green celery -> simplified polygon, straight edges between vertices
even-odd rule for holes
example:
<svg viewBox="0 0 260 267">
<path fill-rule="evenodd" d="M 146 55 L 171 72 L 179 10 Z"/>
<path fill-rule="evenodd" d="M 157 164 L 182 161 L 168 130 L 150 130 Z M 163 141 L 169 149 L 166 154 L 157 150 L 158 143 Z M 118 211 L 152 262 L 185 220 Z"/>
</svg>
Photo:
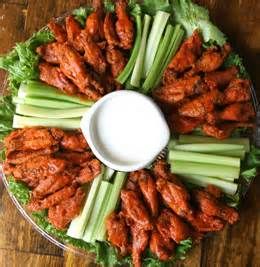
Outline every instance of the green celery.
<svg viewBox="0 0 260 267">
<path fill-rule="evenodd" d="M 60 110 L 62 109 L 51 109 L 38 107 L 20 104 L 16 104 L 16 113 L 20 115 L 35 117 L 40 118 L 58 119 L 77 118 L 82 117 L 89 109 L 89 107 L 78 108 L 72 109 Z"/>
<path fill-rule="evenodd" d="M 203 187 L 207 187 L 208 185 L 212 185 L 216 186 L 221 189 L 224 193 L 229 195 L 233 195 L 236 193 L 238 188 L 238 184 L 226 181 L 221 180 L 217 178 L 210 177 L 198 175 L 186 174 L 181 174 L 181 180 L 182 178 L 184 182 L 186 182 Z"/>
<path fill-rule="evenodd" d="M 22 83 L 19 89 L 18 93 L 18 97 L 21 98 L 31 97 L 43 99 L 42 98 L 52 99 L 71 102 L 73 103 L 77 103 L 85 106 L 89 106 L 93 105 L 94 102 L 89 100 L 85 100 L 84 98 L 76 96 L 71 96 L 64 93 L 54 87 L 48 85 L 41 82 L 33 81 L 27 81 L 26 83 Z"/>
<path fill-rule="evenodd" d="M 240 168 L 236 167 L 221 165 L 212 164 L 204 163 L 199 163 L 183 161 L 173 161 L 175 162 L 171 162 L 171 171 L 176 174 L 194 174 L 213 177 L 220 178 L 220 179 L 232 181 L 239 178 L 240 170 Z"/>
<path fill-rule="evenodd" d="M 155 58 L 153 63 L 149 70 L 149 72 L 145 81 L 143 85 L 143 92 L 147 94 L 154 87 L 157 77 L 157 76 L 161 69 L 165 59 L 165 56 L 169 47 L 174 31 L 174 29 L 172 25 L 168 25 L 166 29 L 165 34 L 161 42 Z"/>
<path fill-rule="evenodd" d="M 222 140 L 219 140 L 215 138 L 202 136 L 188 135 L 180 135 L 179 138 L 179 143 L 181 144 L 185 144 L 204 143 L 223 144 L 232 144 L 243 145 L 247 153 L 248 152 L 250 151 L 250 142 L 249 138 L 230 138 Z"/>
<path fill-rule="evenodd" d="M 28 117 L 16 115 L 14 115 L 13 120 L 13 128 L 18 128 L 35 127 L 39 126 L 46 127 L 52 127 L 66 129 L 70 130 L 79 129 L 80 127 L 81 118 L 67 119 L 48 119 L 44 118 Z"/>
<path fill-rule="evenodd" d="M 104 174 L 104 178 L 103 179 L 107 181 L 110 181 L 113 176 L 115 172 L 116 171 L 108 167 L 106 167 L 106 170 Z"/>
<path fill-rule="evenodd" d="M 106 195 L 109 194 L 112 187 L 112 186 L 113 185 L 106 181 L 102 181 L 99 189 L 97 195 L 95 203 L 91 213 L 90 218 L 87 225 L 84 233 L 83 240 L 90 243 L 95 241 L 94 238 L 94 233 L 97 221 L 100 216 L 101 210 L 102 212 L 102 207 L 107 204 L 106 201 Z"/>
<path fill-rule="evenodd" d="M 102 170 L 100 174 L 94 179 L 87 197 L 87 199 L 83 209 L 80 215 L 73 219 L 68 229 L 67 234 L 69 236 L 74 237 L 72 238 L 82 239 L 84 234 L 85 229 L 90 217 L 90 215 L 94 206 L 95 200 L 96 202 L 97 193 L 99 189 L 104 174 L 106 170 L 107 169 L 103 166 L 102 165 Z"/>
<path fill-rule="evenodd" d="M 148 39 L 145 57 L 144 66 L 144 78 L 147 77 L 150 71 L 153 64 L 159 47 L 160 41 L 163 35 L 164 30 L 166 26 L 170 16 L 170 14 L 163 11 L 157 11 L 156 16 L 155 14 L 154 20 L 150 34 Z"/>
<path fill-rule="evenodd" d="M 141 17 L 140 15 L 136 15 L 136 24 L 137 30 L 135 42 L 134 47 L 131 53 L 130 59 L 128 61 L 127 65 L 117 78 L 116 81 L 122 84 L 123 84 L 126 82 L 130 75 L 134 67 L 139 51 L 141 43 L 142 35 L 142 24 Z"/>
<path fill-rule="evenodd" d="M 131 78 L 130 84 L 135 87 L 140 87 L 141 80 L 143 72 L 144 61 L 146 48 L 148 33 L 151 20 L 151 16 L 150 16 L 146 14 L 144 17 L 144 21 L 142 37 L 140 48 L 138 55 L 133 72 Z"/>
<path fill-rule="evenodd" d="M 212 154 L 224 156 L 237 157 L 238 157 L 243 160 L 245 158 L 246 152 L 244 149 L 239 149 L 241 150 L 235 150 L 219 151 L 211 152 L 207 152 L 208 154 Z"/>
<path fill-rule="evenodd" d="M 231 157 L 215 155 L 198 153 L 194 152 L 185 151 L 171 150 L 169 153 L 169 161 L 185 161 L 203 163 L 209 163 L 213 164 L 231 166 L 240 168 L 240 158 Z"/>
<path fill-rule="evenodd" d="M 105 241 L 106 233 L 106 218 L 115 210 L 117 205 L 119 201 L 120 195 L 121 190 L 124 185 L 126 178 L 126 173 L 122 172 L 117 172 L 110 197 L 110 198 L 107 204 L 104 212 L 102 215 L 102 219 L 99 224 L 96 239 L 100 241 Z"/>
<path fill-rule="evenodd" d="M 193 152 L 214 152 L 219 151 L 236 150 L 240 150 L 244 148 L 244 146 L 243 145 L 231 144 L 216 144 L 208 143 L 204 143 L 202 144 L 191 144 L 177 145 L 173 148 L 176 150 L 188 151 Z"/>
<path fill-rule="evenodd" d="M 175 28 L 171 42 L 171 43 L 169 46 L 170 48 L 168 52 L 164 62 L 162 66 L 161 70 L 157 76 L 157 78 L 154 87 L 157 87 L 161 81 L 162 77 L 164 72 L 167 67 L 178 50 L 178 49 L 180 46 L 184 36 L 184 31 L 179 24 Z"/>
<path fill-rule="evenodd" d="M 66 102 L 49 99 L 43 99 L 30 97 L 22 98 L 17 97 L 13 97 L 12 102 L 15 104 L 23 104 L 40 107 L 44 108 L 61 109 L 70 109 L 83 107 L 85 106 L 76 103 Z"/>
</svg>

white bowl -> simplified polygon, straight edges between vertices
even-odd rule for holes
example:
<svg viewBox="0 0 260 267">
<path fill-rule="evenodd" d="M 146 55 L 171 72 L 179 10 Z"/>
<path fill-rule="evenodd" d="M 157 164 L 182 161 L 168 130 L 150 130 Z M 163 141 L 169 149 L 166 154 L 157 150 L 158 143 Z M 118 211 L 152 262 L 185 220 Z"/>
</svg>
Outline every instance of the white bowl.
<svg viewBox="0 0 260 267">
<path fill-rule="evenodd" d="M 129 172 L 141 169 L 147 166 L 153 162 L 161 151 L 165 148 L 170 138 L 170 131 L 163 114 L 159 108 L 152 99 L 142 94 L 133 91 L 123 90 L 108 94 L 93 105 L 84 115 L 81 122 L 81 129 L 90 147 L 97 158 L 107 166 L 115 170 Z"/>
</svg>

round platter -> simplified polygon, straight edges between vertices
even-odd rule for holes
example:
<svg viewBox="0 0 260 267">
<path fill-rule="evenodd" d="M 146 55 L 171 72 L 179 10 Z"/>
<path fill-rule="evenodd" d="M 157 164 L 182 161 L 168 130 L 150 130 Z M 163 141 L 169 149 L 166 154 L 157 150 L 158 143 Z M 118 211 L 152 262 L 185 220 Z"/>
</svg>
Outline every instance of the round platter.
<svg viewBox="0 0 260 267">
<path fill-rule="evenodd" d="M 67 250 L 71 252 L 79 255 L 83 255 L 87 253 L 89 253 L 82 249 L 78 248 L 77 248 L 70 244 L 67 244 L 66 241 L 59 239 L 56 234 L 56 236 L 46 232 L 38 225 L 37 221 L 26 208 L 25 206 L 20 203 L 19 202 L 9 189 L 9 184 L 7 177 L 4 175 L 1 164 L 0 167 L 0 176 L 9 195 L 16 207 L 22 215 L 27 221 L 27 222 L 31 224 L 36 231 L 38 232 L 45 238 L 55 245 L 64 250 Z M 251 85 L 251 93 L 254 106 L 256 113 L 258 106 L 258 102 L 254 88 Z M 57 18 L 57 21 L 61 22 L 69 14 L 67 13 L 61 17 Z M 255 139 L 253 135 L 252 137 L 251 135 L 252 143 L 255 143 Z M 244 194 L 247 192 L 243 192 Z"/>
</svg>

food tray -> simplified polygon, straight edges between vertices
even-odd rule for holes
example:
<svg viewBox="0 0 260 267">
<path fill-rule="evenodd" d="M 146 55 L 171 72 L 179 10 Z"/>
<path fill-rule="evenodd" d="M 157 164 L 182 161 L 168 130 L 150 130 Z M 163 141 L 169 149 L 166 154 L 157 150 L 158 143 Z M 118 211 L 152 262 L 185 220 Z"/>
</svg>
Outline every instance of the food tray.
<svg viewBox="0 0 260 267">
<path fill-rule="evenodd" d="M 8 182 L 7 178 L 4 173 L 2 164 L 0 162 L 0 183 L 1 179 L 12 201 L 21 214 L 27 222 L 31 224 L 31 225 L 38 233 L 49 241 L 53 244 L 65 251 L 73 253 L 80 256 L 85 256 L 90 253 L 86 250 L 84 250 L 74 247 L 73 246 L 60 241 L 58 238 L 53 236 L 42 229 L 36 222 L 36 221 L 30 213 L 26 208 L 26 207 L 22 205 L 10 191 L 9 189 Z M 252 83 L 251 87 L 251 91 L 252 99 L 255 110 L 257 113 L 257 127 L 255 132 L 253 136 L 253 143 L 258 147 L 260 147 L 260 108 L 259 103 L 255 89 Z M 54 20 L 61 22 L 72 12 L 67 12 L 60 16 Z M 7 78 L 7 74 L 3 82 L 4 91 L 0 93 L 0 95 L 6 93 L 8 84 Z M 46 26 L 41 29 L 44 29 L 48 26 Z M 1 142 L 0 145 L 1 147 Z"/>
</svg>

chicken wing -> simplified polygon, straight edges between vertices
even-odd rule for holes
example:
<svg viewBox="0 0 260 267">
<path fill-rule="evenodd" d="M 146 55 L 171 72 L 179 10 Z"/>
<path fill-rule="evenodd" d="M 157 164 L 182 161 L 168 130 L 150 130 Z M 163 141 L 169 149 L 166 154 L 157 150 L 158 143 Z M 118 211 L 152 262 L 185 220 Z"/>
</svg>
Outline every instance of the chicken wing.
<svg viewBox="0 0 260 267">
<path fill-rule="evenodd" d="M 164 203 L 168 206 L 177 214 L 182 217 L 183 217 L 187 216 L 193 212 L 191 207 L 189 203 L 190 197 L 189 193 L 188 192 L 181 182 L 176 177 L 170 176 L 175 179 L 172 179 L 168 181 L 162 178 L 157 179 L 156 183 L 157 189 L 160 193 L 163 199 Z"/>
<path fill-rule="evenodd" d="M 180 116 L 174 112 L 168 117 L 168 123 L 172 132 L 174 133 L 185 134 L 190 133 L 199 126 L 201 125 L 202 121 L 200 118 L 192 118 L 188 117 Z"/>
<path fill-rule="evenodd" d="M 135 176 L 135 178 L 141 190 L 142 194 L 144 197 L 145 201 L 150 209 L 151 214 L 154 218 L 155 217 L 158 215 L 158 196 L 156 188 L 156 185 L 152 177 L 148 171 L 144 170 L 139 170 L 141 171 L 137 171 L 130 174 L 132 178 L 131 178 L 133 181 L 133 176 Z"/>
<path fill-rule="evenodd" d="M 142 259 L 141 261 L 142 254 L 145 250 L 149 243 L 149 232 L 145 231 L 143 228 L 139 228 L 139 226 L 134 224 L 130 226 L 133 241 L 132 239 L 132 253 L 133 263 L 134 267 L 142 267 Z"/>
<path fill-rule="evenodd" d="M 164 72 L 162 80 L 162 84 L 165 85 L 171 84 L 175 82 L 176 81 L 178 76 L 176 72 L 172 69 L 171 69 L 168 67 Z"/>
<path fill-rule="evenodd" d="M 100 98 L 105 92 L 103 86 L 97 81 L 88 73 L 83 59 L 78 52 L 68 45 L 63 43 L 57 51 L 57 56 L 59 60 L 61 70 L 79 89 L 81 93 L 85 94 L 88 98 L 92 100 L 96 100 Z"/>
<path fill-rule="evenodd" d="M 42 45 L 36 48 L 36 51 L 39 56 L 47 62 L 55 65 L 59 65 L 60 62 L 59 57 L 59 50 L 62 46 L 62 44 L 57 42 L 53 42 L 55 43 L 50 43 Z"/>
<path fill-rule="evenodd" d="M 117 78 L 119 75 L 124 69 L 126 65 L 127 61 L 123 53 L 117 48 L 110 46 L 108 46 L 106 50 L 106 57 L 107 61 L 110 65 L 110 67 L 113 78 Z"/>
<path fill-rule="evenodd" d="M 106 223 L 107 235 L 108 235 L 107 239 L 112 245 L 116 247 L 120 250 L 120 254 L 124 256 L 128 254 L 129 246 L 130 246 L 128 238 L 129 232 L 129 230 L 123 217 L 115 213 L 113 213 L 107 218 Z"/>
<path fill-rule="evenodd" d="M 39 66 L 40 76 L 40 80 L 48 84 L 57 88 L 63 92 L 70 95 L 74 95 L 78 93 L 79 91 L 77 87 L 64 75 L 60 68 L 52 65 L 48 63 L 40 63 Z"/>
<path fill-rule="evenodd" d="M 132 220 L 135 224 L 141 226 L 139 227 L 146 231 L 152 229 L 152 225 L 151 220 L 147 211 L 142 201 L 139 197 L 139 196 L 136 192 L 128 190 L 123 190 L 121 191 L 121 195 L 122 205 L 123 205 L 126 217 Z"/>
<path fill-rule="evenodd" d="M 242 128 L 246 127 L 248 128 L 252 128 L 255 126 L 254 123 L 222 123 L 224 124 L 216 125 L 204 124 L 202 127 L 203 133 L 209 136 L 211 136 L 221 140 L 224 139 L 228 138 L 236 128 L 242 127 Z"/>
<path fill-rule="evenodd" d="M 61 189 L 43 199 L 32 199 L 28 205 L 27 204 L 27 208 L 31 211 L 37 211 L 41 210 L 48 209 L 61 203 L 61 202 L 66 200 L 70 198 L 75 194 L 77 189 L 76 187 L 72 185 L 73 186 L 68 186 Z"/>
<path fill-rule="evenodd" d="M 220 119 L 226 121 L 246 122 L 251 121 L 249 120 L 255 117 L 255 113 L 253 105 L 252 106 L 251 102 L 246 102 L 248 103 L 238 103 L 230 104 L 229 106 L 225 107 L 223 111 L 219 114 Z"/>
<path fill-rule="evenodd" d="M 220 52 L 217 47 L 212 47 L 207 49 L 202 55 L 200 59 L 196 62 L 195 66 L 192 71 L 192 73 L 203 72 L 208 73 L 206 72 L 211 72 L 217 70 L 223 63 L 232 50 L 230 44 L 226 44 L 221 48 Z"/>
<path fill-rule="evenodd" d="M 229 83 L 233 80 L 237 78 L 238 73 L 238 69 L 234 66 L 222 71 L 219 71 L 206 73 L 205 77 L 205 81 L 207 84 L 211 82 L 215 83 L 218 88 L 224 88 L 229 85 Z"/>
<path fill-rule="evenodd" d="M 50 129 L 40 127 L 37 127 L 33 128 L 27 128 L 16 130 L 9 134 L 4 140 L 4 145 L 6 149 L 6 156 L 8 157 L 11 152 L 16 151 L 37 151 L 39 150 L 48 148 L 58 144 L 58 140 L 57 140 L 52 136 L 51 131 L 48 130 Z"/>
<path fill-rule="evenodd" d="M 170 84 L 165 85 L 161 87 L 156 90 L 155 91 L 153 95 L 155 99 L 159 102 L 169 104 L 175 104 L 179 102 L 184 100 L 187 97 L 206 92 L 209 89 L 199 76 L 193 76 L 195 77 L 182 78 L 175 81 Z"/>
<path fill-rule="evenodd" d="M 56 40 L 60 43 L 66 42 L 67 38 L 67 35 L 65 30 L 63 26 L 57 23 L 53 20 L 48 24 L 48 26 L 49 28 L 54 35 Z"/>
<path fill-rule="evenodd" d="M 156 226 L 158 230 L 162 237 L 169 237 L 177 243 L 180 243 L 181 241 L 186 239 L 192 236 L 192 231 L 188 225 L 184 222 L 181 219 L 181 218 L 169 210 L 168 209 L 164 209 L 161 214 L 158 218 L 156 224 Z"/>
<path fill-rule="evenodd" d="M 40 180 L 45 178 L 49 176 L 50 175 L 54 175 L 62 173 L 65 170 L 67 163 L 65 160 L 52 158 L 51 156 L 47 155 L 45 156 L 41 156 L 35 157 L 23 163 L 12 167 L 11 172 L 16 180 L 19 180 L 25 182 L 30 188 L 34 188 L 38 185 Z"/>
<path fill-rule="evenodd" d="M 40 178 L 39 183 L 37 186 L 33 191 L 32 194 L 34 199 L 42 198 L 59 190 L 66 186 L 71 184 L 73 181 L 73 177 L 71 177 L 68 175 L 62 174 L 58 174 L 60 175 L 53 175 L 49 176 L 45 179 L 41 179 Z"/>
<path fill-rule="evenodd" d="M 66 28 L 68 39 L 69 44 L 73 46 L 77 51 L 84 52 L 84 50 L 78 40 L 78 36 L 79 36 L 82 30 L 80 25 L 79 24 L 75 19 L 73 16 L 68 16 L 65 21 L 66 25 Z"/>
<path fill-rule="evenodd" d="M 104 25 L 104 32 L 105 38 L 107 41 L 108 45 L 112 47 L 117 46 L 119 45 L 120 41 L 115 29 L 115 25 L 114 18 L 112 13 L 107 13 L 105 18 Z"/>
<path fill-rule="evenodd" d="M 84 57 L 87 63 L 89 63 L 93 68 L 96 72 L 101 74 L 105 72 L 107 67 L 107 63 L 104 55 L 101 49 L 92 39 L 88 34 L 86 31 L 81 31 L 80 35 L 77 38 L 77 42 L 79 42 L 81 46 L 84 50 Z"/>
<path fill-rule="evenodd" d="M 223 221 L 222 220 L 212 216 L 209 216 L 202 212 L 198 211 L 197 210 L 194 214 L 186 218 L 195 230 L 201 233 L 213 232 L 220 231 L 224 228 L 225 225 Z"/>
<path fill-rule="evenodd" d="M 76 192 L 71 198 L 64 200 L 61 202 L 56 206 L 50 207 L 48 211 L 48 219 L 53 226 L 58 229 L 65 229 L 72 220 L 79 214 L 81 210 L 82 204 L 85 198 L 85 194 L 83 190 L 79 187 Z"/>
<path fill-rule="evenodd" d="M 134 25 L 132 21 L 127 12 L 127 5 L 128 7 L 127 1 L 123 0 L 118 0 L 116 3 L 116 12 L 117 18 L 116 27 L 116 31 L 120 41 L 119 46 L 124 49 L 129 50 L 131 49 L 133 44 L 134 38 Z"/>
<path fill-rule="evenodd" d="M 93 12 L 87 17 L 86 24 L 85 28 L 88 33 L 93 39 L 96 43 L 96 41 L 100 41 L 104 39 L 104 30 L 103 26 L 104 22 L 104 18 L 103 1 L 99 0 L 95 0 L 93 4 L 93 6 L 95 9 L 95 11 Z"/>
<path fill-rule="evenodd" d="M 181 47 L 177 53 L 173 58 L 170 64 L 169 63 L 169 68 L 172 69 L 177 72 L 183 72 L 187 70 L 193 66 L 201 54 L 202 46 L 202 40 L 200 35 L 198 31 L 194 31 L 191 37 L 190 37 L 183 43 Z"/>
<path fill-rule="evenodd" d="M 209 193 L 203 190 L 193 190 L 192 196 L 195 201 L 198 205 L 201 211 L 207 215 L 217 217 L 231 224 L 233 224 L 238 221 L 239 217 L 239 215 L 237 211 L 233 208 L 229 207 L 223 203 L 221 202 L 212 195 Z"/>
<path fill-rule="evenodd" d="M 250 85 L 250 81 L 248 80 L 239 79 L 236 79 L 232 80 L 228 87 L 225 89 L 224 94 L 224 103 L 226 104 L 230 104 L 238 102 L 242 102 L 249 101 L 251 100 Z"/>
<path fill-rule="evenodd" d="M 173 255 L 175 244 L 174 242 L 170 240 L 166 241 L 165 240 L 159 232 L 155 229 L 154 229 L 151 236 L 149 246 L 151 251 L 156 257 L 162 261 L 166 261 L 170 259 Z"/>
<path fill-rule="evenodd" d="M 223 95 L 220 91 L 216 90 L 213 90 L 195 98 L 192 100 L 188 102 L 183 104 L 179 109 L 179 113 L 181 116 L 185 116 L 195 118 L 201 118 L 201 119 L 205 118 L 206 114 L 213 111 L 215 106 L 215 104 L 220 103 L 223 101 Z"/>
<path fill-rule="evenodd" d="M 72 164 L 78 166 L 83 166 L 90 160 L 94 158 L 94 154 L 90 151 L 82 152 L 65 151 L 63 151 L 65 152 L 59 152 L 55 154 L 55 157 L 58 158 L 64 159 L 71 163 Z"/>
<path fill-rule="evenodd" d="M 77 132 L 73 131 L 75 132 L 64 132 L 64 134 L 60 144 L 63 149 L 70 151 L 79 152 L 83 152 L 87 149 L 89 149 L 89 147 L 85 138 L 81 132 Z"/>
<path fill-rule="evenodd" d="M 101 163 L 100 161 L 96 159 L 92 159 L 84 164 L 84 166 L 80 171 L 79 175 L 76 179 L 76 180 L 79 184 L 83 184 L 87 183 L 91 181 L 98 175 L 101 173 Z"/>
</svg>

